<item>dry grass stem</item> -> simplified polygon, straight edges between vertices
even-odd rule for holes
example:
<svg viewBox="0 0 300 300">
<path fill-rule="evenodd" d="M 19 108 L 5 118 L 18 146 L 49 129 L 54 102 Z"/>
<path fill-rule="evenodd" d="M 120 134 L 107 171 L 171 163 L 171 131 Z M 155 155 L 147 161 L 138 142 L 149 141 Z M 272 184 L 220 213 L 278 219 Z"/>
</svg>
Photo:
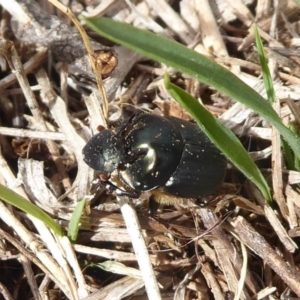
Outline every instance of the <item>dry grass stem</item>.
<svg viewBox="0 0 300 300">
<path fill-rule="evenodd" d="M 0 201 L 0 298 L 11 300 L 40 299 L 70 299 L 74 300 L 127 299 L 275 299 L 300 297 L 299 254 L 300 216 L 300 163 L 282 145 L 282 136 L 255 112 L 192 78 L 104 39 L 78 21 L 81 16 L 102 16 L 125 22 L 177 41 L 190 48 L 209 57 L 232 72 L 264 97 L 267 97 L 254 39 L 253 23 L 257 25 L 263 42 L 273 82 L 276 99 L 274 108 L 284 124 L 299 134 L 300 122 L 300 57 L 299 44 L 300 10 L 296 0 L 186 0 L 162 1 L 144 0 L 70 1 L 63 13 L 46 0 L 1 0 L 0 40 L 0 184 L 13 190 L 48 214 L 67 232 L 73 212 L 80 200 L 85 198 L 87 204 L 80 219 L 78 237 L 72 244 L 67 236 L 58 236 L 42 222 L 4 202 Z M 141 110 L 167 116 L 173 116 L 192 121 L 190 117 L 167 93 L 163 81 L 164 72 L 169 72 L 171 82 L 183 88 L 198 100 L 239 138 L 266 179 L 276 202 L 270 207 L 256 187 L 229 163 L 225 181 L 217 192 L 196 202 L 192 199 L 159 209 L 154 218 L 148 215 L 149 192 L 142 194 L 140 198 L 126 201 L 106 192 L 99 184 L 99 177 L 104 181 L 103 175 L 89 168 L 84 161 L 82 150 L 88 140 L 104 128 L 115 128 L 135 112 Z M 76 23 L 85 37 L 84 41 L 71 19 Z M 61 2 L 50 0 L 60 6 Z"/>
</svg>

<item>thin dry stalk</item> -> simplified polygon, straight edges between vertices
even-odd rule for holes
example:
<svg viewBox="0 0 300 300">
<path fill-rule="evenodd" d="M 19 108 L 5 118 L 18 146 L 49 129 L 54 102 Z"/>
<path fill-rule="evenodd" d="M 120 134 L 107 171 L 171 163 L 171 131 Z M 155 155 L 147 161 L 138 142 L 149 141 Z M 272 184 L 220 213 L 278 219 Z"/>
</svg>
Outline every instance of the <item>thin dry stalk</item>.
<svg viewBox="0 0 300 300">
<path fill-rule="evenodd" d="M 95 58 L 95 54 L 91 45 L 90 40 L 82 26 L 72 12 L 65 6 L 56 0 L 49 0 L 49 1 L 69 17 L 75 25 L 78 30 L 80 33 L 85 45 L 87 52 L 89 56 L 90 62 L 94 72 L 99 90 L 102 99 L 103 105 L 103 113 L 106 119 L 108 118 L 108 101 L 106 96 L 106 92 L 104 88 L 101 73 L 100 71 L 102 68 L 101 60 L 96 60 Z"/>
<path fill-rule="evenodd" d="M 87 30 L 97 57 L 93 56 L 92 62 L 100 58 L 108 102 L 104 114 L 94 74 L 81 36 L 68 19 L 45 0 L 37 2 L 29 0 L 0 0 L 1 10 L 0 35 L 13 41 L 2 40 L 1 54 L 7 57 L 9 69 L 1 57 L 0 102 L 1 123 L 0 128 L 0 181 L 37 205 L 58 221 L 63 228 L 67 228 L 76 203 L 85 196 L 88 202 L 76 243 L 72 246 L 66 238 L 57 238 L 42 224 L 23 213 L 1 203 L 0 254 L 1 265 L 9 271 L 13 262 L 22 259 L 23 281 L 13 275 L 10 282 L 18 282 L 15 293 L 0 273 L 0 292 L 5 299 L 12 299 L 20 293 L 22 285 L 31 290 L 30 298 L 46 299 L 63 294 L 65 298 L 90 300 L 132 297 L 146 297 L 145 282 L 152 299 L 210 299 L 225 299 L 229 294 L 236 299 L 260 299 L 264 297 L 286 297 L 286 289 L 291 291 L 290 297 L 299 296 L 299 260 L 296 241 L 300 234 L 300 199 L 299 192 L 300 174 L 297 165 L 290 171 L 281 148 L 279 135 L 256 113 L 183 74 L 168 69 L 173 82 L 184 88 L 200 101 L 238 136 L 269 182 L 278 204 L 276 208 L 269 206 L 255 187 L 249 184 L 239 172 L 230 165 L 225 183 L 208 209 L 177 206 L 162 209 L 154 220 L 146 215 L 148 194 L 130 203 L 136 208 L 140 226 L 131 227 L 136 213 L 124 205 L 124 219 L 115 197 L 105 193 L 93 183 L 94 173 L 83 161 L 82 149 L 88 139 L 100 129 L 118 126 L 122 117 L 126 118 L 137 108 L 155 113 L 175 116 L 190 120 L 189 116 L 171 100 L 163 85 L 162 77 L 166 70 L 165 66 L 150 61 L 120 46 L 104 46 L 96 34 Z M 298 47 L 299 8 L 294 0 L 226 0 L 210 1 L 190 0 L 160 1 L 123 1 L 107 0 L 95 5 L 90 1 L 72 2 L 67 11 L 75 15 L 110 17 L 179 41 L 185 45 L 207 55 L 233 72 L 243 81 L 266 98 L 266 93 L 256 52 L 252 24 L 256 22 L 264 42 L 277 98 L 276 111 L 287 126 L 292 123 L 297 131 L 300 123 L 299 103 L 300 97 L 300 63 Z M 103 268 L 99 277 L 95 276 L 93 271 L 100 272 L 95 266 Z M 229 212 L 231 217 L 224 220 L 224 215 Z"/>
<path fill-rule="evenodd" d="M 298 272 L 284 261 L 282 259 L 266 241 L 262 236 L 258 234 L 252 226 L 245 220 L 241 217 L 238 217 L 232 224 L 235 228 L 236 233 L 239 235 L 243 243 L 244 243 L 258 255 L 263 258 L 266 263 L 276 272 L 299 297 L 300 295 L 300 289 L 299 282 L 300 278 Z"/>
</svg>

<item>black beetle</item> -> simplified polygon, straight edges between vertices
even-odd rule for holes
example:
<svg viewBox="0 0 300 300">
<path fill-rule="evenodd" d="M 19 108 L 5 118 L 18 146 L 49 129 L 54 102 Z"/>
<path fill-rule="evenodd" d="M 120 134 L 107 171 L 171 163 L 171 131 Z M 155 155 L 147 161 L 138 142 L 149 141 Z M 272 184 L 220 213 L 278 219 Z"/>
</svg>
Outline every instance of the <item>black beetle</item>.
<svg viewBox="0 0 300 300">
<path fill-rule="evenodd" d="M 224 156 L 212 143 L 196 124 L 173 117 L 164 117 L 152 114 L 144 113 L 134 115 L 119 126 L 114 131 L 105 129 L 91 138 L 83 149 L 84 160 L 90 167 L 103 173 L 101 179 L 108 189 L 119 195 L 126 195 L 130 197 L 139 197 L 142 192 L 152 191 L 152 194 L 157 202 L 172 203 L 171 200 L 163 201 L 164 196 L 169 199 L 171 195 L 175 198 L 199 198 L 213 193 L 221 184 L 224 178 L 227 163 Z M 111 182 L 111 178 L 117 183 L 118 187 Z"/>
</svg>

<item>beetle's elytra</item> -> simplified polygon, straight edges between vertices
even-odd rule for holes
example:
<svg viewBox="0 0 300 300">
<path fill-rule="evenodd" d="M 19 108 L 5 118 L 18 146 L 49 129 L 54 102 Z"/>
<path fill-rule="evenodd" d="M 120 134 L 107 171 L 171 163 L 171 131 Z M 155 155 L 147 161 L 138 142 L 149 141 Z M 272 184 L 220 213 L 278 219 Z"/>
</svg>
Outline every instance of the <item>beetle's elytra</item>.
<svg viewBox="0 0 300 300">
<path fill-rule="evenodd" d="M 85 162 L 92 168 L 105 174 L 106 182 L 113 186 L 109 179 L 112 174 L 123 184 L 124 190 L 116 189 L 121 194 L 137 197 L 143 192 L 159 189 L 162 193 L 182 198 L 197 198 L 211 194 L 221 185 L 226 171 L 226 160 L 224 156 L 212 143 L 196 124 L 173 117 L 162 117 L 157 115 L 144 113 L 135 115 L 124 122 L 114 130 L 103 130 L 91 138 L 83 149 Z"/>
</svg>

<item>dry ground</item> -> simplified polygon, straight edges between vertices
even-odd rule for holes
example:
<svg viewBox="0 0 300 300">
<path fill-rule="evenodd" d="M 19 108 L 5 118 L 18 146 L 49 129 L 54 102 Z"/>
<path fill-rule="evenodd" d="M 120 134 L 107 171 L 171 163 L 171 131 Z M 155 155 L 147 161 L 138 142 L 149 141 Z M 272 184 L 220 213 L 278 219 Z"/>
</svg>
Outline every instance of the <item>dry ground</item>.
<svg viewBox="0 0 300 300">
<path fill-rule="evenodd" d="M 95 190 L 91 184 L 94 174 L 83 162 L 81 150 L 97 126 L 106 124 L 100 113 L 97 88 L 81 37 L 68 18 L 45 0 L 27 1 L 1 0 L 1 54 L 9 60 L 1 59 L 0 98 L 1 184 L 11 188 L 40 207 L 66 228 L 77 202 L 88 195 L 88 208 L 82 219 L 82 225 L 76 243 L 71 246 L 67 239 L 55 238 L 43 224 L 4 203 L 0 202 L 0 292 L 3 299 L 148 299 L 138 270 L 138 266 L 119 206 L 113 196 Z M 300 283 L 298 242 L 300 213 L 299 172 L 288 170 L 280 146 L 280 140 L 271 127 L 254 112 L 183 74 L 170 70 L 173 82 L 184 88 L 205 104 L 207 109 L 224 122 L 241 140 L 261 169 L 271 187 L 276 202 L 271 209 L 255 187 L 230 165 L 224 184 L 208 208 L 182 207 L 164 207 L 154 220 L 147 215 L 147 197 L 132 202 L 137 211 L 156 278 L 161 288 L 162 299 L 277 299 L 299 299 L 300 295 Z M 263 39 L 278 100 L 277 110 L 286 126 L 293 122 L 297 131 L 300 123 L 299 101 L 300 97 L 299 27 L 300 10 L 294 0 L 197 0 L 167 1 L 83 0 L 65 2 L 76 16 L 107 16 L 172 38 L 212 58 L 229 69 L 257 91 L 266 97 L 251 26 L 256 23 Z M 161 80 L 166 68 L 126 49 L 112 44 L 88 30 L 88 34 L 94 39 L 93 46 L 103 66 L 104 85 L 109 103 L 109 123 L 113 123 L 136 108 L 191 119 L 166 93 Z"/>
</svg>

